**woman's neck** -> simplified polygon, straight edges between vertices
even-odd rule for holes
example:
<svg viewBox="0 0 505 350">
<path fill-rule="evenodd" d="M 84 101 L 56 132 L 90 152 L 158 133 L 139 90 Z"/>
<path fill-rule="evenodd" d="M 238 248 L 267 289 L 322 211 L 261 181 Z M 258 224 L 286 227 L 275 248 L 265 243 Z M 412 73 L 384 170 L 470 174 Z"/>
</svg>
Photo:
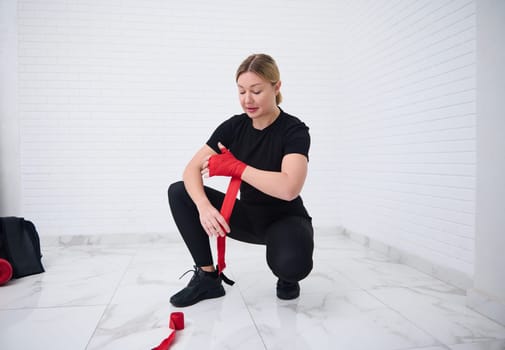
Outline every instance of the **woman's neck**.
<svg viewBox="0 0 505 350">
<path fill-rule="evenodd" d="M 275 121 L 279 116 L 281 111 L 279 107 L 276 106 L 272 113 L 271 113 L 260 118 L 254 119 L 252 120 L 252 124 L 255 129 L 262 130 L 266 128 L 275 122 Z"/>
</svg>

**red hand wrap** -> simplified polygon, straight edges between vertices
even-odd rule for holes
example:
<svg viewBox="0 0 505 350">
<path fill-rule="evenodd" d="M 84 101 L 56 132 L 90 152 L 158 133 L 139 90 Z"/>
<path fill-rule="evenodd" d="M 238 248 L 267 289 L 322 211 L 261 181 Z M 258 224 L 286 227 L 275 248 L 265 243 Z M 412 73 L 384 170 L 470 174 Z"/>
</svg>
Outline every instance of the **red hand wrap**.
<svg viewBox="0 0 505 350">
<path fill-rule="evenodd" d="M 209 176 L 229 176 L 234 177 L 240 179 L 247 165 L 241 161 L 235 158 L 235 156 L 226 148 L 221 149 L 221 154 L 211 156 L 208 162 Z"/>
</svg>

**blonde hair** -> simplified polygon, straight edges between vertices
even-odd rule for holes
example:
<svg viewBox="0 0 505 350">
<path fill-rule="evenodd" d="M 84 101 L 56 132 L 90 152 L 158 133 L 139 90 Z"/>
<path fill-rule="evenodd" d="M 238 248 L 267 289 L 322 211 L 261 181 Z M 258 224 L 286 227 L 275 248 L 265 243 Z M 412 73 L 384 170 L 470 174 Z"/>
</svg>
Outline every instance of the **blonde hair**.
<svg viewBox="0 0 505 350">
<path fill-rule="evenodd" d="M 237 82 L 240 75 L 246 72 L 252 72 L 258 75 L 267 81 L 271 82 L 274 86 L 280 79 L 280 73 L 277 65 L 274 59 L 270 56 L 266 54 L 253 54 L 249 56 L 241 63 L 236 72 L 236 80 Z M 282 96 L 279 90 L 276 96 L 276 104 L 280 104 L 282 101 Z"/>
</svg>

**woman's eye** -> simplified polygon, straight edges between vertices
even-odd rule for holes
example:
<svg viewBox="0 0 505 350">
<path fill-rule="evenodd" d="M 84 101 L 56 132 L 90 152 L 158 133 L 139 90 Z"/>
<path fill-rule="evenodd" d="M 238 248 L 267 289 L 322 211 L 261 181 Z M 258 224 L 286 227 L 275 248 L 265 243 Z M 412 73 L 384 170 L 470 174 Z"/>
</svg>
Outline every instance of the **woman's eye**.
<svg viewBox="0 0 505 350">
<path fill-rule="evenodd" d="M 256 95 L 260 94 L 262 91 L 260 90 L 258 91 L 252 91 L 250 92 Z M 239 91 L 240 96 L 241 95 L 243 95 L 247 92 L 245 91 Z"/>
</svg>

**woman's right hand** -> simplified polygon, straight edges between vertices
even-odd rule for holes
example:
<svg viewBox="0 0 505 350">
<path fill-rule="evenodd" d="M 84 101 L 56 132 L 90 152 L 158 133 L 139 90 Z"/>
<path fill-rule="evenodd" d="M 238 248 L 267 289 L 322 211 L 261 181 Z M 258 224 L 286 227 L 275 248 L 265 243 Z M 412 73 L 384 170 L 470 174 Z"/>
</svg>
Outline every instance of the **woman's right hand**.
<svg viewBox="0 0 505 350">
<path fill-rule="evenodd" d="M 224 236 L 230 232 L 230 227 L 226 222 L 224 218 L 218 210 L 207 200 L 202 203 L 198 203 L 197 206 L 199 214 L 200 222 L 206 233 L 211 237 Z"/>
</svg>

